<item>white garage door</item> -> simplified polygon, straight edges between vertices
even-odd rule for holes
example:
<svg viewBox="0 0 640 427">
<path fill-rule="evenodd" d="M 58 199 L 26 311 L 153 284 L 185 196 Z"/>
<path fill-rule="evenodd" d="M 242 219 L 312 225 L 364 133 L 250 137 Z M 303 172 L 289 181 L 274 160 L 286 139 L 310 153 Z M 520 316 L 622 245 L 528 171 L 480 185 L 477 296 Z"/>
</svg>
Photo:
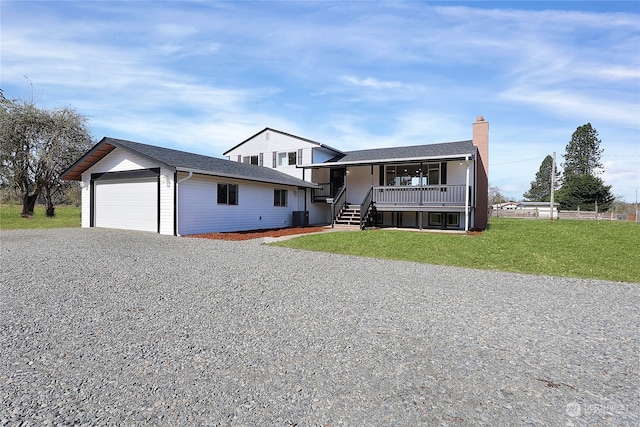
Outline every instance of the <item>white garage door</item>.
<svg viewBox="0 0 640 427">
<path fill-rule="evenodd" d="M 138 178 L 136 179 L 110 180 L 96 181 L 95 186 L 94 213 L 96 227 L 114 228 L 158 232 L 158 189 L 157 178 Z"/>
</svg>

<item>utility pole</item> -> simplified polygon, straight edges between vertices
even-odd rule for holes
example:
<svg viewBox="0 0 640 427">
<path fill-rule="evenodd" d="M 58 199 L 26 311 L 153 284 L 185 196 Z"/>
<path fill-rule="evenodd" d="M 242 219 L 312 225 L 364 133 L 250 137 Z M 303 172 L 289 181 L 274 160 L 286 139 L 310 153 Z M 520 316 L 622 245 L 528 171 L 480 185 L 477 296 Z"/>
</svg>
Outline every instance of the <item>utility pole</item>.
<svg viewBox="0 0 640 427">
<path fill-rule="evenodd" d="M 554 195 L 555 183 L 555 179 L 556 171 L 555 173 L 556 163 L 556 152 L 553 152 L 553 156 L 552 167 L 551 177 L 550 182 L 551 180 L 550 199 L 550 214 L 549 216 L 550 220 L 554 220 Z"/>
</svg>

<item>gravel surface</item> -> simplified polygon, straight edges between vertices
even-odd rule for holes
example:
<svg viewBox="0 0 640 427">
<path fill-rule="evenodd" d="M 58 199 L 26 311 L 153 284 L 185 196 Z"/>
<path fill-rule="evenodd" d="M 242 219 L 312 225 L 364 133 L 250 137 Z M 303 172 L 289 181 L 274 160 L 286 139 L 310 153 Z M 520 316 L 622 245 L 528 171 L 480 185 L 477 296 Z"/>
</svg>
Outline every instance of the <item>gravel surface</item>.
<svg viewBox="0 0 640 427">
<path fill-rule="evenodd" d="M 640 409 L 640 284 L 519 275 L 307 252 L 262 245 L 255 241 L 232 242 L 100 229 L 11 230 L 1 232 L 0 371 L 0 425 L 95 425 L 424 426 L 504 425 L 553 426 L 638 426 Z"/>
</svg>

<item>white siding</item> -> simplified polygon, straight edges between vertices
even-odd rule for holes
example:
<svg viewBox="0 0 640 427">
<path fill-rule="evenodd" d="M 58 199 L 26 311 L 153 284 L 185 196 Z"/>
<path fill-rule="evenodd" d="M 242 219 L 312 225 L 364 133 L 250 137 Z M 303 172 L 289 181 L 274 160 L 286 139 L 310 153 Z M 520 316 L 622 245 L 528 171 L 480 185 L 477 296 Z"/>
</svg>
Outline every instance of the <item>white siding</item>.
<svg viewBox="0 0 640 427">
<path fill-rule="evenodd" d="M 265 131 L 246 141 L 241 145 L 226 153 L 228 159 L 232 161 L 241 161 L 244 156 L 263 155 L 263 167 L 273 168 L 273 158 L 275 152 L 277 170 L 299 179 L 303 179 L 308 182 L 313 182 L 310 171 L 303 172 L 303 170 L 295 165 L 280 165 L 278 157 L 279 153 L 286 153 L 295 152 L 297 166 L 314 163 L 323 162 L 336 156 L 335 152 L 319 146 L 319 144 L 311 142 L 292 136 L 282 134 L 278 132 L 270 131 Z M 302 156 L 301 163 L 299 163 L 298 150 L 302 150 Z"/>
<path fill-rule="evenodd" d="M 447 185 L 466 185 L 466 161 L 453 161 L 447 163 Z M 472 187 L 475 175 L 473 162 L 469 161 L 470 171 L 469 177 L 470 183 Z"/>
<path fill-rule="evenodd" d="M 371 166 L 347 167 L 347 203 L 360 204 L 372 186 Z M 376 181 L 374 176 L 373 185 L 377 185 L 379 181 Z M 377 166 L 374 166 L 374 171 L 375 169 Z"/>
<path fill-rule="evenodd" d="M 82 174 L 81 188 L 82 202 L 81 226 L 85 228 L 90 227 L 91 218 L 90 217 L 90 178 L 92 173 L 112 172 L 143 169 L 156 167 L 159 166 L 145 159 L 135 156 L 124 150 L 116 148 L 102 159 L 97 162 Z M 173 234 L 172 232 L 167 234 Z"/>
<path fill-rule="evenodd" d="M 299 149 L 306 149 L 310 150 L 318 145 L 292 136 L 284 135 L 278 132 L 269 131 L 265 131 L 246 141 L 241 145 L 227 152 L 226 155 L 231 161 L 237 161 L 238 156 L 258 155 L 260 153 L 264 153 L 264 167 L 272 167 L 272 153 L 295 151 Z M 311 152 L 309 151 L 309 159 Z"/>
<path fill-rule="evenodd" d="M 90 186 L 90 172 L 84 172 L 82 175 L 82 179 L 80 183 L 81 187 L 81 228 L 89 228 L 90 226 Z"/>
<path fill-rule="evenodd" d="M 292 211 L 301 210 L 303 191 L 292 187 L 255 183 L 245 181 L 224 179 L 200 175 L 195 176 L 178 184 L 178 199 L 179 203 L 178 220 L 178 233 L 183 235 L 212 232 L 220 232 L 287 227 L 292 225 Z M 238 185 L 238 205 L 217 204 L 217 186 L 218 182 Z M 288 207 L 273 207 L 274 188 L 288 189 Z M 179 180 L 187 175 L 179 174 Z"/>
<path fill-rule="evenodd" d="M 307 161 L 305 157 L 305 163 L 321 163 L 333 158 L 336 157 L 336 153 L 320 147 L 313 149 L 312 158 Z"/>
<path fill-rule="evenodd" d="M 158 167 L 158 165 L 141 157 L 135 156 L 127 151 L 117 148 L 116 148 L 86 171 L 90 173 L 105 172 L 111 172 L 132 170 Z"/>
<path fill-rule="evenodd" d="M 173 171 L 165 168 L 161 168 L 160 175 L 160 234 L 170 235 L 174 235 L 174 175 Z"/>
<path fill-rule="evenodd" d="M 92 173 L 115 172 L 153 168 L 158 167 L 159 165 L 120 149 L 115 149 L 82 174 L 81 190 L 82 198 L 82 214 L 81 225 L 86 228 L 90 227 L 91 221 L 90 214 L 91 210 L 90 201 L 90 181 Z M 174 175 L 172 170 L 165 168 L 161 168 L 160 175 L 160 234 L 174 235 Z M 157 199 L 157 185 L 154 193 Z M 157 231 L 157 225 L 156 225 L 153 231 Z"/>
<path fill-rule="evenodd" d="M 331 223 L 331 205 L 325 202 L 317 202 L 315 203 L 308 203 L 309 219 L 309 225 L 326 225 Z"/>
</svg>

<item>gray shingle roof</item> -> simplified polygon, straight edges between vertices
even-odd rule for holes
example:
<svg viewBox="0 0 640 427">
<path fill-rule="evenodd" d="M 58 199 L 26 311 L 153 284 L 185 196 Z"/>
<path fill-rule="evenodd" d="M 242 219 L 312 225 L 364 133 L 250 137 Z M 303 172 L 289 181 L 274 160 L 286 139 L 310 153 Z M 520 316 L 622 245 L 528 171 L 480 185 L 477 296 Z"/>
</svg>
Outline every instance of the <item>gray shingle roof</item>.
<svg viewBox="0 0 640 427">
<path fill-rule="evenodd" d="M 344 156 L 331 159 L 324 163 L 336 163 L 345 164 L 349 163 L 384 162 L 407 159 L 452 158 L 475 153 L 476 149 L 471 140 L 463 141 L 432 144 L 411 146 L 370 149 L 345 152 Z"/>
<path fill-rule="evenodd" d="M 255 165 L 244 164 L 223 159 L 176 150 L 125 140 L 105 137 L 92 149 L 85 156 L 89 155 L 101 146 L 106 144 L 128 151 L 175 170 L 190 171 L 218 176 L 300 187 L 314 188 L 318 186 L 272 169 Z M 61 175 L 64 176 L 83 171 L 74 171 L 74 167 L 82 167 L 85 171 L 89 166 L 81 165 L 84 156 Z"/>
</svg>

